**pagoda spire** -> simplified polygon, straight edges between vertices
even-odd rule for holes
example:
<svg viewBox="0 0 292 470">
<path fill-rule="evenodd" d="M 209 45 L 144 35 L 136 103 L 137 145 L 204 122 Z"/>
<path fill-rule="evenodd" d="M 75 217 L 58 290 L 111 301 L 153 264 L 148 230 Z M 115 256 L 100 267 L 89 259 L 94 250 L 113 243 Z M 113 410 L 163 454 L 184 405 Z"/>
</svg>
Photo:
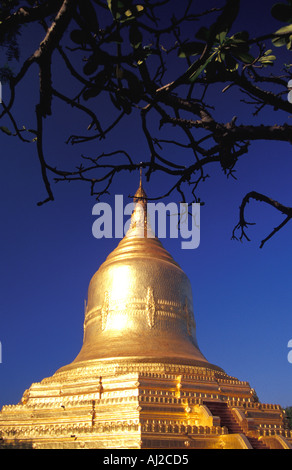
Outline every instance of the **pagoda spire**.
<svg viewBox="0 0 292 470">
<path fill-rule="evenodd" d="M 139 186 L 133 198 L 133 202 L 135 203 L 135 208 L 132 214 L 131 219 L 131 223 L 129 233 L 128 231 L 127 236 L 146 237 L 153 237 L 154 235 L 149 225 L 147 209 L 147 202 L 148 198 L 146 193 L 143 187 L 143 182 L 142 164 L 141 162 L 139 172 Z"/>
<path fill-rule="evenodd" d="M 133 200 L 134 202 L 138 202 L 142 204 L 144 207 L 144 204 L 147 204 L 147 196 L 145 191 L 143 187 L 142 181 L 143 177 L 142 170 L 142 164 L 140 164 L 140 167 L 139 171 L 140 175 L 139 180 L 139 186 L 134 196 Z"/>
</svg>

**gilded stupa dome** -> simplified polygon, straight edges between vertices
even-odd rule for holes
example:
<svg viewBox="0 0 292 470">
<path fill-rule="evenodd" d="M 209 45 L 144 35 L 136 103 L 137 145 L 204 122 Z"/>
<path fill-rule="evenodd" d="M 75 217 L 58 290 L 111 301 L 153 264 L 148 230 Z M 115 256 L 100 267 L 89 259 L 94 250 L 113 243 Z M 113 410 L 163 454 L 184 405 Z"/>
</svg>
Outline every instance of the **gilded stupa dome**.
<svg viewBox="0 0 292 470">
<path fill-rule="evenodd" d="M 279 405 L 261 404 L 255 392 L 248 383 L 227 375 L 223 370 L 207 361 L 197 345 L 191 285 L 186 274 L 154 235 L 148 223 L 146 194 L 141 183 L 134 197 L 135 206 L 129 229 L 124 237 L 99 268 L 90 281 L 85 315 L 83 345 L 75 360 L 38 383 L 34 383 L 25 391 L 19 404 L 4 406 L 0 413 L 0 448 L 71 449 L 111 449 L 110 456 L 113 449 L 151 449 L 150 457 L 154 449 L 181 450 L 189 456 L 188 449 L 292 449 L 292 431 L 287 429 L 283 410 Z"/>
<path fill-rule="evenodd" d="M 83 345 L 79 354 L 73 362 L 60 370 L 65 370 L 86 365 L 96 365 L 96 361 L 113 361 L 139 363 L 157 362 L 171 364 L 181 364 L 222 370 L 208 362 L 199 349 L 196 337 L 196 327 L 194 317 L 192 291 L 188 277 L 154 234 L 148 222 L 147 211 L 147 197 L 140 178 L 140 185 L 134 197 L 135 208 L 132 214 L 130 226 L 125 236 L 111 253 L 93 276 L 89 284 L 87 304 L 85 315 Z"/>
</svg>

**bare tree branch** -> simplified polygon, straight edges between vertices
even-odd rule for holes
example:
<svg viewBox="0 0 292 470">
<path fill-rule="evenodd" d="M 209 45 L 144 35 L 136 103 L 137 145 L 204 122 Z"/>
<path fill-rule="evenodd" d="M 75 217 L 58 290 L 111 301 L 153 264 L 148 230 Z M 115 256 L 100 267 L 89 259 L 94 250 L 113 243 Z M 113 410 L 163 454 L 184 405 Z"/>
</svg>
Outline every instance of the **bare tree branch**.
<svg viewBox="0 0 292 470">
<path fill-rule="evenodd" d="M 241 240 L 244 238 L 249 241 L 249 239 L 246 234 L 245 230 L 249 225 L 253 225 L 255 224 L 248 223 L 245 218 L 245 209 L 251 198 L 257 201 L 263 202 L 269 205 L 278 211 L 287 216 L 282 223 L 277 226 L 260 244 L 261 249 L 267 241 L 289 222 L 292 217 L 292 207 L 288 207 L 269 197 L 255 191 L 250 191 L 243 199 L 240 208 L 240 212 L 239 221 L 233 231 L 232 238 L 237 239 L 235 235 L 236 230 L 240 229 L 241 233 L 239 239 Z"/>
<path fill-rule="evenodd" d="M 225 0 L 204 11 L 196 11 L 196 2 L 189 1 L 179 3 L 168 0 L 146 1 L 141 6 L 130 2 L 94 0 L 45 0 L 28 7 L 25 1 L 12 2 L 7 14 L 0 11 L 0 45 L 6 47 L 10 40 L 23 50 L 18 71 L 9 77 L 10 99 L 4 104 L 0 117 L 9 119 L 18 138 L 26 143 L 30 141 L 17 125 L 18 119 L 14 112 L 18 90 L 29 74 L 37 73 L 39 78 L 39 97 L 35 112 L 37 130 L 33 132 L 47 196 L 41 204 L 54 199 L 51 182 L 82 181 L 89 185 L 91 194 L 99 199 L 110 190 L 112 182 L 122 172 L 136 171 L 142 165 L 149 181 L 155 171 L 172 178 L 168 188 L 152 200 L 161 199 L 177 192 L 184 202 L 200 201 L 200 187 L 209 176 L 207 170 L 210 165 L 217 165 L 227 177 L 234 177 L 238 160 L 250 151 L 253 141 L 267 141 L 292 143 L 292 125 L 288 121 L 292 114 L 292 103 L 287 98 L 287 81 L 292 78 L 291 58 L 290 30 L 282 32 L 269 31 L 257 37 L 244 31 L 236 31 L 236 19 L 243 7 L 238 0 Z M 75 145 L 94 142 L 97 156 L 82 156 L 68 168 L 53 167 L 46 155 L 43 140 L 45 118 L 52 115 L 52 97 L 62 100 L 69 110 L 76 109 L 85 115 L 88 120 L 87 130 L 78 132 L 70 130 L 64 141 Z M 105 152 L 99 150 L 99 140 L 105 143 L 124 123 L 127 118 L 135 133 L 139 129 L 145 139 L 147 154 L 142 163 L 131 156 L 127 148 Z M 247 106 L 258 119 L 261 111 L 268 109 L 275 118 L 269 125 L 267 119 L 258 125 L 243 121 L 240 108 L 237 115 L 223 119 L 214 107 L 212 89 L 222 83 L 223 98 L 228 102 L 230 88 L 238 93 L 238 105 Z M 286 219 L 262 241 L 261 247 L 289 222 L 292 209 L 254 191 L 247 194 L 241 204 L 239 222 L 233 232 L 240 231 L 239 239 L 247 239 L 247 223 L 244 216 L 246 204 L 252 199 L 271 206 L 285 215 Z M 28 52 L 18 39 L 23 24 L 29 28 L 34 24 L 41 24 L 45 30 L 34 52 Z M 61 64 L 55 61 L 56 52 L 70 84 L 78 85 L 74 96 L 53 83 Z M 272 49 L 276 40 L 287 55 L 287 60 Z M 182 149 L 184 159 L 174 158 L 170 148 Z M 282 120 L 285 112 L 287 120 Z"/>
</svg>

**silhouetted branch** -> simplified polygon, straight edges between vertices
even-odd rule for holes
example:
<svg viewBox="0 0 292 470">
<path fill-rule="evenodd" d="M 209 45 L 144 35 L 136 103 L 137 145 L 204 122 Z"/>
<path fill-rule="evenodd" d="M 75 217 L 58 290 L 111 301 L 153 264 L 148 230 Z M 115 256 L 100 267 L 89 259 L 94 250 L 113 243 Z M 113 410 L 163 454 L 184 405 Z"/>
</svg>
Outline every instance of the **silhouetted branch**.
<svg viewBox="0 0 292 470">
<path fill-rule="evenodd" d="M 244 197 L 241 204 L 240 209 L 239 221 L 233 231 L 232 238 L 236 240 L 235 231 L 240 230 L 239 240 L 242 240 L 244 238 L 249 241 L 250 241 L 246 234 L 245 229 L 250 225 L 255 225 L 252 223 L 248 223 L 245 218 L 245 209 L 250 200 L 253 199 L 257 201 L 263 202 L 271 206 L 278 211 L 287 216 L 282 223 L 277 226 L 265 239 L 263 239 L 260 245 L 261 249 L 267 241 L 289 222 L 292 217 L 292 207 L 289 207 L 282 204 L 265 195 L 262 194 L 255 191 L 251 191 Z"/>
<path fill-rule="evenodd" d="M 148 154 L 142 162 L 148 181 L 155 171 L 174 178 L 168 188 L 151 200 L 161 199 L 177 191 L 183 202 L 199 201 L 199 188 L 209 176 L 206 170 L 210 165 L 218 165 L 227 177 L 233 177 L 238 160 L 248 152 L 253 141 L 268 141 L 292 143 L 292 125 L 283 121 L 283 113 L 292 116 L 292 104 L 287 98 L 287 82 L 292 76 L 291 70 L 266 47 L 265 42 L 279 41 L 287 53 L 291 55 L 289 39 L 291 31 L 277 33 L 270 31 L 258 37 L 251 36 L 245 31 L 235 31 L 236 20 L 242 6 L 238 0 L 223 0 L 221 5 L 198 12 L 196 2 L 173 2 L 169 0 L 147 0 L 143 3 L 95 0 L 45 0 L 30 6 L 21 0 L 0 17 L 0 45 L 5 46 L 11 37 L 16 43 L 23 25 L 41 24 L 45 30 L 34 52 L 27 52 L 25 45 L 18 41 L 22 54 L 18 71 L 10 77 L 10 98 L 1 111 L 0 118 L 9 118 L 16 136 L 24 142 L 28 142 L 23 133 L 27 129 L 19 129 L 14 113 L 17 92 L 29 73 L 39 75 L 39 96 L 36 112 L 37 129 L 34 133 L 42 177 L 48 196 L 41 204 L 54 199 L 50 181 L 82 181 L 89 185 L 91 194 L 99 198 L 108 192 L 114 179 L 122 172 L 136 171 L 141 165 L 141 154 L 137 162 L 126 149 L 101 153 L 98 146 L 101 139 L 104 143 L 129 120 L 133 133 L 142 131 Z M 52 167 L 43 147 L 44 118 L 51 115 L 53 96 L 60 100 L 70 109 L 74 108 L 89 118 L 87 130 L 78 132 L 69 130 L 65 143 L 78 144 L 94 142 L 97 156 L 88 157 L 81 154 L 80 161 L 67 168 Z M 214 107 L 212 88 L 222 83 L 222 92 L 227 103 L 230 89 L 241 91 L 244 97 L 243 101 L 250 106 L 251 112 L 258 117 L 261 110 L 268 108 L 276 116 L 270 125 L 266 122 L 254 125 L 244 122 L 238 109 L 238 115 L 223 119 Z M 240 230 L 240 239 L 248 239 L 244 209 L 250 199 L 269 204 L 286 215 L 286 219 L 262 241 L 261 247 L 291 219 L 291 209 L 259 193 L 251 192 L 242 201 L 239 223 L 233 231 Z M 54 85 L 55 76 L 59 73 L 59 67 L 68 74 L 68 83 L 76 85 L 74 96 Z M 164 144 L 184 152 L 184 159 L 174 158 L 177 153 L 165 152 Z M 274 73 L 270 73 L 271 67 L 275 62 Z M 277 111 L 281 111 L 281 118 L 277 119 Z M 59 62 L 55 61 L 56 50 Z"/>
</svg>

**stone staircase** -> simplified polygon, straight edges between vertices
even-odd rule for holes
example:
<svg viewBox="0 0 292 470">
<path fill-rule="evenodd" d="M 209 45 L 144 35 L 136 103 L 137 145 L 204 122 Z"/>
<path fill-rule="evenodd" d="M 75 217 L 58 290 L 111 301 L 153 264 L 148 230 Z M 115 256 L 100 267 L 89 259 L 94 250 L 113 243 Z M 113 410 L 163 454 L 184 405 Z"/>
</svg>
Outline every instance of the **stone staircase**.
<svg viewBox="0 0 292 470">
<path fill-rule="evenodd" d="M 208 407 L 211 412 L 213 416 L 220 416 L 220 422 L 221 426 L 225 426 L 231 434 L 238 434 L 236 433 L 244 434 L 247 439 L 250 443 L 253 449 L 269 449 L 265 444 L 255 437 L 250 437 L 246 435 L 241 427 L 237 422 L 233 415 L 232 410 L 229 408 L 227 403 L 221 402 L 204 402 L 204 405 Z"/>
</svg>

